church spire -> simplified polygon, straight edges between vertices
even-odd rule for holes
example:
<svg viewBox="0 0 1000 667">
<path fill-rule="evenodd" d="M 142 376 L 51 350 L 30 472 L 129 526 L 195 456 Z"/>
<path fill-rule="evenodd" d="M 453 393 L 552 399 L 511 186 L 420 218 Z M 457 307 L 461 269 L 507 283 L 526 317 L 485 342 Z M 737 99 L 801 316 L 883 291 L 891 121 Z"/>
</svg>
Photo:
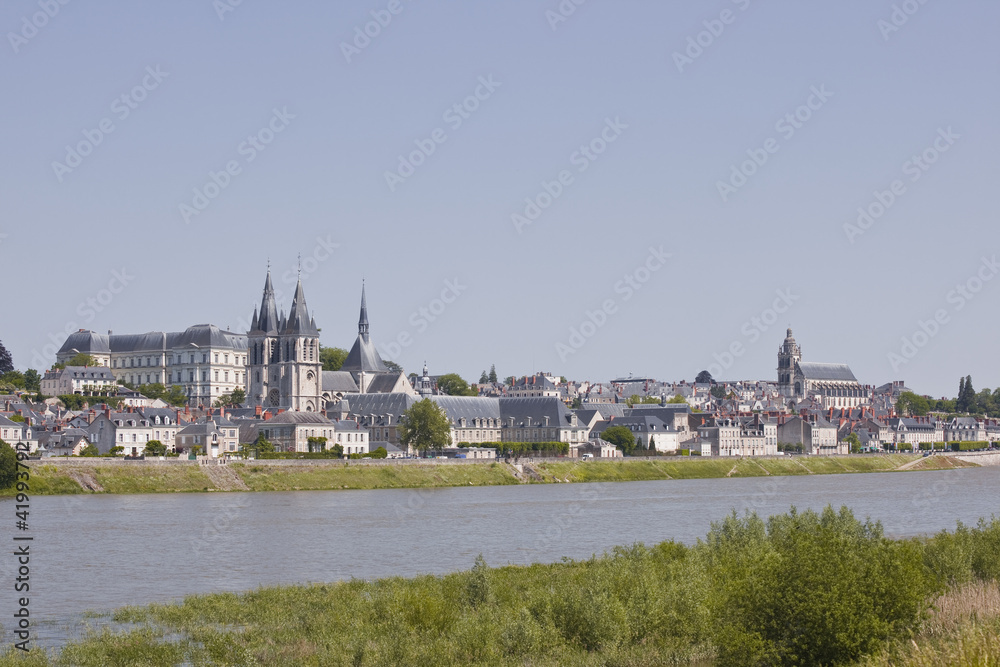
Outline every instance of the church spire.
<svg viewBox="0 0 1000 667">
<path fill-rule="evenodd" d="M 285 328 L 285 333 L 289 333 L 314 336 L 318 334 L 309 316 L 301 280 L 299 278 L 296 288 L 293 299 L 291 310 Z"/>
<path fill-rule="evenodd" d="M 364 282 L 363 282 L 361 306 L 359 321 L 359 328 L 358 330 L 359 336 L 363 336 L 366 342 L 369 340 L 369 325 L 367 311 L 365 287 Z"/>
<path fill-rule="evenodd" d="M 277 309 L 275 301 L 275 295 L 271 279 L 271 275 L 269 265 L 260 310 L 259 318 L 257 322 L 257 329 L 266 333 L 272 334 L 278 332 L 278 322 Z"/>
</svg>

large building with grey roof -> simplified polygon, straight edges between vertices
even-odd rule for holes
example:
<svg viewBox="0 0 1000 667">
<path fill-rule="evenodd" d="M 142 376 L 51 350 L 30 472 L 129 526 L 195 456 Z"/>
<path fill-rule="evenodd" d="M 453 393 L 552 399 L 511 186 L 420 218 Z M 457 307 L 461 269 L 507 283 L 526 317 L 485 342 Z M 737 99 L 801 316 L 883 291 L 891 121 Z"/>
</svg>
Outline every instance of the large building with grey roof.
<svg viewBox="0 0 1000 667">
<path fill-rule="evenodd" d="M 820 403 L 824 409 L 835 408 L 851 408 L 869 404 L 872 396 L 872 387 L 860 384 L 847 364 L 807 362 L 802 361 L 802 352 L 789 327 L 784 341 L 778 352 L 778 391 L 787 398 L 799 401 L 813 399 Z"/>
<path fill-rule="evenodd" d="M 137 386 L 156 382 L 169 387 L 177 385 L 182 387 L 191 405 L 210 405 L 221 396 L 237 388 L 244 389 L 246 381 L 247 335 L 222 330 L 212 324 L 199 324 L 178 332 L 150 332 L 142 334 L 102 334 L 82 329 L 70 335 L 57 353 L 57 362 L 65 363 L 80 353 L 89 354 L 102 366 L 108 367 L 116 380 Z"/>
</svg>

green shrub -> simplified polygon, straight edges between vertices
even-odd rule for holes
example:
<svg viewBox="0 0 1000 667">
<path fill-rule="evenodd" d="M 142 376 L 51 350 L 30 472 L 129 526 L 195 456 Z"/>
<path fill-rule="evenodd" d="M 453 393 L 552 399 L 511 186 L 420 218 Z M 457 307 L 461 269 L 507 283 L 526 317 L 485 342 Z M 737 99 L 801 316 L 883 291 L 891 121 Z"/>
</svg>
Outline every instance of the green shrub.
<svg viewBox="0 0 1000 667">
<path fill-rule="evenodd" d="M 829 506 L 820 514 L 810 511 L 772 517 L 766 523 L 752 513 L 742 520 L 734 513 L 722 522 L 714 523 L 707 542 L 712 571 L 712 609 L 714 617 L 727 621 L 717 625 L 716 641 L 719 648 L 719 665 L 777 664 L 782 665 L 824 665 L 849 663 L 875 650 L 882 642 L 914 628 L 920 620 L 933 584 L 925 574 L 920 543 L 913 541 L 895 541 L 884 538 L 880 524 L 858 521 L 846 507 L 836 512 Z"/>
<path fill-rule="evenodd" d="M 965 441 L 963 442 L 952 442 L 951 445 L 952 451 L 959 452 L 986 449 L 989 447 L 989 443 L 984 441 Z"/>
</svg>

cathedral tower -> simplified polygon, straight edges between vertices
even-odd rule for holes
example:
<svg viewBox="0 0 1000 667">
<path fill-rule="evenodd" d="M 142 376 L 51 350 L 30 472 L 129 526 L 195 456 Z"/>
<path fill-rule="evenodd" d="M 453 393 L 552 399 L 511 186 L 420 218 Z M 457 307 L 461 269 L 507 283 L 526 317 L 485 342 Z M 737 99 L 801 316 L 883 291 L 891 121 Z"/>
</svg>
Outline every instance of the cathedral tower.
<svg viewBox="0 0 1000 667">
<path fill-rule="evenodd" d="M 791 328 L 788 328 L 786 337 L 778 352 L 778 390 L 784 397 L 790 397 L 794 395 L 793 386 L 793 381 L 795 373 L 796 364 L 801 360 L 801 349 L 794 339 Z"/>
</svg>

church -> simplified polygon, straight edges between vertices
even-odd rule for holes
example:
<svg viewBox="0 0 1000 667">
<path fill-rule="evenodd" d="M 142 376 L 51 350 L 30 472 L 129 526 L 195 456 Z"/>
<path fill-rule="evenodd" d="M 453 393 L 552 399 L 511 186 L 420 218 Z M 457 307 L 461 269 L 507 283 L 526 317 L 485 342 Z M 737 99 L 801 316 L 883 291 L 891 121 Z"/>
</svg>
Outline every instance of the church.
<svg viewBox="0 0 1000 667">
<path fill-rule="evenodd" d="M 851 408 L 869 404 L 872 391 L 871 387 L 860 384 L 847 364 L 807 362 L 802 361 L 802 352 L 789 327 L 784 341 L 778 352 L 778 390 L 781 395 L 792 401 L 800 401 L 813 399 L 821 403 L 824 409 L 835 408 Z"/>
<path fill-rule="evenodd" d="M 341 369 L 337 371 L 323 371 L 320 356 L 319 329 L 307 306 L 301 279 L 297 283 L 288 317 L 282 309 L 279 314 L 269 269 L 259 310 L 255 308 L 247 338 L 247 405 L 303 412 L 320 412 L 325 410 L 328 402 L 339 402 L 345 395 L 371 393 L 401 393 L 417 395 L 403 372 L 388 370 L 370 338 L 365 289 L 363 285 L 357 338 Z"/>
</svg>

